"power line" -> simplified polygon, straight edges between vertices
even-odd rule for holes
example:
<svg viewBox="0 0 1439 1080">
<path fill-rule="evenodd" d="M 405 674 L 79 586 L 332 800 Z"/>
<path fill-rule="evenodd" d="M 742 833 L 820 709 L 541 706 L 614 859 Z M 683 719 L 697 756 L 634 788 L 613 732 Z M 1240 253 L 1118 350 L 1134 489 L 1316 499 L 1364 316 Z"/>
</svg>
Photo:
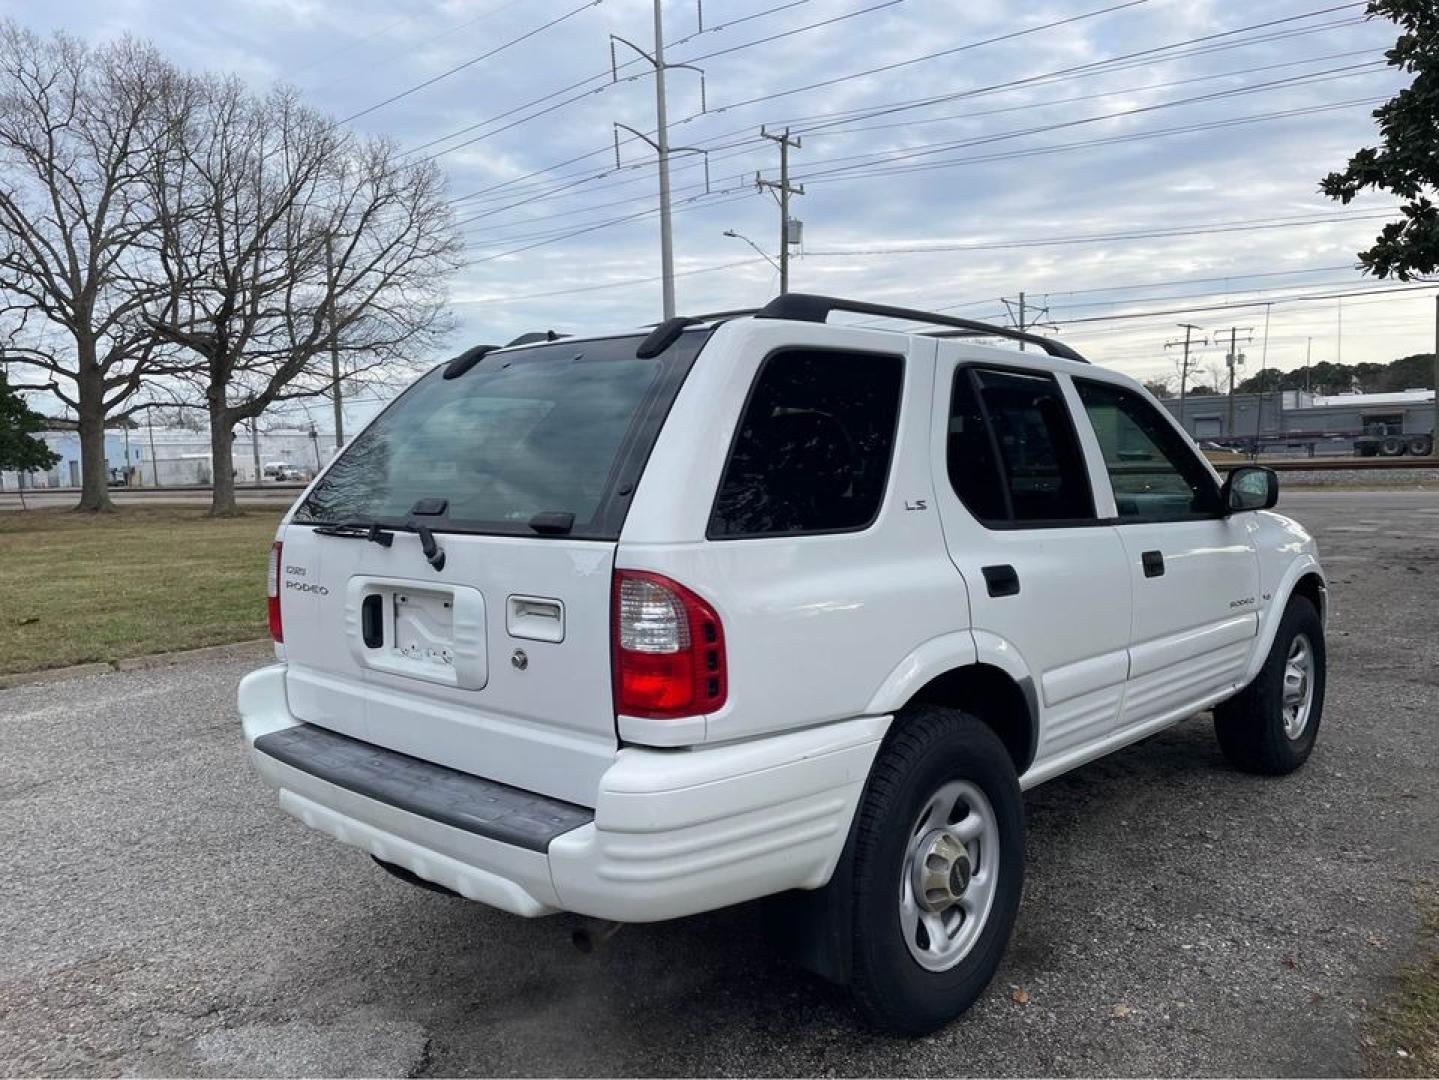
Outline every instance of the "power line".
<svg viewBox="0 0 1439 1080">
<path fill-rule="evenodd" d="M 983 242 L 915 247 L 895 247 L 831 251 L 807 252 L 807 257 L 845 258 L 903 254 L 925 254 L 970 251 L 1008 250 L 1041 247 L 1206 234 L 1258 229 L 1270 229 L 1307 226 L 1341 221 L 1392 218 L 1399 215 L 1398 209 L 1333 215 L 1320 217 L 1311 215 L 1301 219 L 1255 219 L 1211 223 L 1199 226 L 1166 227 L 1160 229 L 998 242 Z"/>
<path fill-rule="evenodd" d="M 880 157 L 864 154 L 822 159 L 818 164 L 852 161 L 859 162 L 805 173 L 798 180 L 823 183 L 956 166 L 1062 152 L 1096 146 L 1139 141 L 1310 115 L 1382 100 L 1378 98 L 1307 107 L 1206 122 L 1144 132 L 1028 148 L 995 154 L 975 155 L 903 167 L 879 168 L 887 163 L 956 148 L 986 144 L 1146 112 L 1278 88 L 1304 84 L 1289 79 L 1259 87 L 1241 87 L 1226 91 L 1032 128 L 1019 129 L 901 151 Z M 651 200 L 650 195 L 640 195 L 547 215 L 552 218 Z M 457 228 L 505 210 L 525 205 L 529 200 L 521 199 L 509 206 L 475 214 L 456 223 Z M 675 187 L 676 192 L 694 191 L 708 186 L 703 183 Z M 1312 76 L 1295 77 L 1319 81 Z"/>
<path fill-rule="evenodd" d="M 580 87 L 606 79 L 613 73 L 606 69 L 511 108 L 501 113 L 432 139 L 407 150 L 407 154 L 417 153 L 444 142 L 553 99 Z M 676 47 L 705 34 L 722 32 L 735 26 L 812 2 L 812 0 L 790 0 L 772 7 L 701 30 L 666 44 L 666 48 Z M 607 152 L 608 146 L 598 151 L 588 153 L 550 167 L 552 169 Z M 608 89 L 613 84 L 607 82 L 588 93 L 598 93 Z M 619 66 L 622 70 L 638 63 L 637 58 Z M 642 73 L 620 81 L 631 81 L 643 77 Z"/>
<path fill-rule="evenodd" d="M 1174 135 L 1308 115 L 1380 100 L 1376 98 L 1274 113 L 1167 129 L 1158 132 L 1142 133 L 984 155 L 980 155 L 888 169 L 851 170 L 847 175 L 819 176 L 818 183 L 871 179 L 895 173 L 957 167 L 965 164 L 1019 158 L 1124 142 L 1131 142 Z M 480 261 L 487 261 L 643 218 L 657 212 L 652 208 L 556 233 L 545 232 L 532 237 L 539 242 L 520 248 L 502 252 Z M 999 250 L 1017 245 L 986 245 L 982 244 L 947 247 L 921 247 L 867 251 L 808 252 L 812 257 L 846 257 L 871 254 L 903 254 L 965 250 Z M 1106 235 L 1093 238 L 1072 238 L 1043 242 L 1047 244 L 1079 243 L 1130 238 L 1127 234 L 1116 237 Z M 729 195 L 742 189 L 729 187 L 712 193 L 715 197 Z M 1169 233 L 1139 234 L 1132 238 L 1171 235 L 1191 235 L 1183 232 Z M 688 203 L 702 203 L 708 196 L 702 194 L 689 197 Z M 1345 216 L 1320 219 L 1324 221 L 1347 220 Z M 1033 241 L 1016 246 L 1037 246 L 1041 241 Z M 525 238 L 511 237 L 511 243 Z M 725 198 L 723 202 L 738 201 Z M 807 174 L 802 180 L 816 174 Z M 1238 231 L 1222 229 L 1213 231 Z"/>
<path fill-rule="evenodd" d="M 394 20 L 338 49 L 333 50 L 314 61 L 291 70 L 288 77 L 293 78 L 303 73 L 325 65 L 331 60 L 346 54 L 379 37 L 387 35 L 393 30 L 412 20 L 412 16 L 407 15 Z M 436 41 L 449 39 L 456 31 L 465 29 L 516 6 L 526 0 L 508 0 L 462 22 L 448 26 L 445 30 L 433 36 L 407 46 L 405 50 L 396 50 L 384 55 L 391 56 L 421 48 Z M 333 80 L 308 88 L 311 93 L 347 80 Z"/>
<path fill-rule="evenodd" d="M 1280 20 L 1271 20 L 1197 38 L 1186 39 L 1160 46 L 946 95 L 792 118 L 784 122 L 810 132 L 892 113 L 927 107 L 961 98 L 976 97 L 1051 82 L 1076 80 L 1153 63 L 1161 63 L 1311 34 L 1338 26 L 1362 23 L 1364 18 L 1340 20 L 1315 27 L 1300 28 L 1240 41 L 1217 40 L 1356 6 L 1348 3 L 1337 8 L 1325 8 Z M 459 197 L 455 203 L 491 194 L 512 185 L 606 152 L 608 148 L 602 148 Z M 750 100 L 755 101 L 801 92 L 807 88 L 802 87 Z M 589 179 L 598 179 L 610 175 L 611 169 L 582 174 Z M 748 125 L 716 137 L 716 141 L 751 129 Z M 871 74 L 872 70 L 844 76 L 839 81 L 845 81 Z M 1111 9 L 1104 8 L 1075 18 L 1089 18 Z M 699 118 L 699 113 L 678 122 L 683 123 Z M 805 124 L 817 120 L 827 120 L 824 124 Z M 1210 42 L 1199 50 L 1192 46 Z M 720 110 L 737 107 L 744 102 Z M 754 143 L 752 138 L 742 142 Z"/>
<path fill-rule="evenodd" d="M 1383 68 L 1383 60 L 1284 78 L 1254 85 L 1224 90 L 1065 121 L 957 140 L 949 140 L 910 147 L 903 150 L 850 156 L 849 160 L 860 160 L 861 164 L 838 167 L 804 173 L 802 179 L 816 178 L 853 169 L 928 156 L 950 150 L 1095 124 L 1107 120 L 1146 114 L 1184 106 L 1243 96 L 1280 88 L 1288 88 L 1368 73 Z M 844 157 L 824 160 L 835 162 L 848 160 Z"/>
<path fill-rule="evenodd" d="M 398 93 L 341 119 L 337 124 L 346 124 L 410 96 L 478 63 L 490 58 L 547 30 L 568 20 L 588 9 L 599 5 L 603 0 L 587 0 L 583 4 L 487 51 L 469 59 Z"/>
<path fill-rule="evenodd" d="M 909 127 L 1037 109 L 1128 94 L 1144 93 L 1249 74 L 1265 72 L 1333 60 L 1365 56 L 1383 55 L 1383 49 L 1366 48 L 1307 58 L 1207 74 L 1132 87 L 1071 96 L 1058 101 L 1047 100 L 991 109 L 945 114 L 939 116 L 852 127 L 839 126 L 829 129 L 818 129 L 810 132 L 811 139 L 904 127 Z"/>
<path fill-rule="evenodd" d="M 525 294 L 493 296 L 457 301 L 459 303 L 480 303 L 491 305 L 588 293 L 652 283 L 662 280 L 661 274 L 593 285 Z M 677 278 L 693 276 L 729 270 L 769 262 L 765 259 L 753 258 L 728 263 L 678 271 L 673 276 Z"/>
<path fill-rule="evenodd" d="M 484 132 L 429 154 L 425 160 L 433 160 L 554 112 L 584 98 L 603 91 L 611 83 L 564 99 L 494 130 Z M 883 2 L 837 17 L 833 17 L 779 34 L 677 62 L 677 64 L 692 64 L 709 56 L 733 52 L 829 25 L 839 21 L 895 5 L 904 0 L 883 0 Z M 409 152 L 418 151 L 478 129 L 530 106 L 524 105 L 433 140 Z M 604 76 L 584 78 L 567 89 L 575 89 Z M 530 104 L 536 104 L 566 91 L 562 89 Z M 1143 3 L 1149 0 L 1128 0 L 1132 3 Z M 631 81 L 638 76 L 631 76 L 622 81 Z M 591 0 L 595 4 L 601 0 Z"/>
<path fill-rule="evenodd" d="M 718 112 L 833 86 L 856 79 L 884 73 L 971 49 L 1076 22 L 1133 6 L 1147 0 L 1130 0 L 1124 3 L 1026 29 L 833 78 L 780 91 L 773 92 L 721 106 Z M 1363 6 L 1366 0 L 1352 2 L 1190 39 L 1181 43 L 1155 47 L 1070 67 L 1059 71 L 1017 80 L 1004 85 L 1022 85 L 1061 74 L 1073 74 L 1124 60 L 1139 59 L 1182 46 L 1216 40 L 1257 29 L 1261 29 Z M 931 99 L 931 103 L 971 96 L 976 91 L 963 91 Z M 906 105 L 885 108 L 885 114 L 916 106 Z"/>
<path fill-rule="evenodd" d="M 884 127 L 904 126 L 908 123 L 920 124 L 1050 108 L 1060 104 L 1139 93 L 1145 93 L 1174 86 L 1209 81 L 1322 61 L 1335 58 L 1370 54 L 1373 50 L 1357 50 L 1352 52 L 1251 68 L 1233 70 L 1164 83 L 1104 91 L 1100 93 L 1069 98 L 1059 101 L 1041 101 L 995 109 L 958 113 L 922 120 L 875 126 Z M 621 170 L 611 170 L 597 174 L 588 172 L 575 179 L 555 186 L 549 190 L 527 196 L 509 196 L 513 201 L 472 214 L 456 223 L 457 228 L 514 209 L 553 198 L 580 185 Z M 717 139 L 709 144 L 713 160 L 722 160 L 736 155 L 723 152 L 758 144 L 758 139 L 750 137 L 725 145 L 716 145 Z M 646 195 L 613 201 L 546 215 L 554 218 L 650 198 Z M 636 176 L 619 182 L 590 188 L 591 192 L 629 186 L 645 178 Z M 1310 72 L 1304 75 L 1291 77 L 1292 81 L 1283 85 L 1301 85 L 1300 80 L 1322 81 L 1317 77 L 1325 73 Z M 645 167 L 653 163 L 649 160 L 621 167 L 625 172 Z M 849 157 L 827 158 L 822 161 L 835 162 L 871 156 L 862 154 Z M 847 133 L 848 129 L 839 128 L 817 133 L 822 136 Z M 1256 92 L 1258 88 L 1246 87 L 1232 90 L 1233 95 Z M 1127 115 L 1129 111 L 1107 114 L 1108 117 Z M 1166 108 L 1186 102 L 1161 103 Z M 1101 118 L 1090 118 L 1076 123 L 1088 123 Z M 1356 71 L 1338 77 L 1369 73 Z M 1266 84 L 1266 89 L 1273 89 L 1281 84 Z M 1028 132 L 1011 132 L 1007 138 Z M 964 140 L 953 145 L 964 145 L 970 141 Z M 682 171 L 686 166 L 680 165 L 674 171 Z M 679 190 L 693 189 L 697 185 Z M 868 127 L 853 130 L 870 130 Z"/>
<path fill-rule="evenodd" d="M 1385 97 L 1372 97 L 1181 126 L 1149 132 L 1112 136 L 990 154 L 975 155 L 932 162 L 886 168 L 868 167 L 854 167 L 825 176 L 807 174 L 799 179 L 820 184 L 932 171 L 971 164 L 1038 156 L 1094 147 L 1145 141 L 1150 139 L 1222 129 L 1282 119 L 1290 119 L 1364 106 L 1384 101 Z"/>
</svg>

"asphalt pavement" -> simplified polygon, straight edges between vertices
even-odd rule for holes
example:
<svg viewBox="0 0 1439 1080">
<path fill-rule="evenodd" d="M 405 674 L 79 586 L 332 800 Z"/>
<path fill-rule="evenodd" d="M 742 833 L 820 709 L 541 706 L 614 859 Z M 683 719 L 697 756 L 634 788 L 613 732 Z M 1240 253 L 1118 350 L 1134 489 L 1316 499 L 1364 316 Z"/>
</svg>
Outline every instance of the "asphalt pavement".
<svg viewBox="0 0 1439 1080">
<path fill-rule="evenodd" d="M 1290 492 L 1280 506 L 1316 530 L 1333 584 L 1328 700 L 1318 748 L 1304 771 L 1275 781 L 1227 769 L 1203 717 L 1028 792 L 1029 876 L 1014 941 L 992 989 L 964 1019 L 924 1040 L 891 1039 L 862 1027 L 840 991 L 777 960 L 764 943 L 758 904 L 660 925 L 628 927 L 591 956 L 571 947 L 566 917 L 528 921 L 400 884 L 359 855 L 283 816 L 244 760 L 232 697 L 247 664 L 209 662 L 0 692 L 0 1073 L 145 1075 L 710 1074 L 1355 1074 L 1365 1066 L 1358 1037 L 1365 1006 L 1391 989 L 1396 968 L 1413 954 L 1420 893 L 1439 880 L 1439 744 L 1434 727 L 1439 705 L 1439 493 Z"/>
</svg>

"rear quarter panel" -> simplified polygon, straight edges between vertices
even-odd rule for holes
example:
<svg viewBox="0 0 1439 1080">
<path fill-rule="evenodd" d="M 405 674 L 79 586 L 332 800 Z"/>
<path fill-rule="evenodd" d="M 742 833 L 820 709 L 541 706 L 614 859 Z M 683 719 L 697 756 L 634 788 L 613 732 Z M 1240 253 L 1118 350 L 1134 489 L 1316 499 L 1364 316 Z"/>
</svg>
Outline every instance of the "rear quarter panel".
<svg viewBox="0 0 1439 1080">
<path fill-rule="evenodd" d="M 656 571 L 688 586 L 714 605 L 725 626 L 730 694 L 724 708 L 680 730 L 664 728 L 666 722 L 620 717 L 620 737 L 649 742 L 724 741 L 863 715 L 878 692 L 920 645 L 970 625 L 965 584 L 946 556 L 927 463 L 935 348 L 933 341 L 885 332 L 777 321 L 747 320 L 720 327 L 699 357 L 667 421 L 636 494 L 617 552 L 616 567 Z M 713 499 L 750 386 L 764 357 L 782 347 L 812 347 L 904 355 L 905 371 L 899 422 L 889 482 L 877 520 L 862 532 L 707 541 L 705 533 Z"/>
</svg>

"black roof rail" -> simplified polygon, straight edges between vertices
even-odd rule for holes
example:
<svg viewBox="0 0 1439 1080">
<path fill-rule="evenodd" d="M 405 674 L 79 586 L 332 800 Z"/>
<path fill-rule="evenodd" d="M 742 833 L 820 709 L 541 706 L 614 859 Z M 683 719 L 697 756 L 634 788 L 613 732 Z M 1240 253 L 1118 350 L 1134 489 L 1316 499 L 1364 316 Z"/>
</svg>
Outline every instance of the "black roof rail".
<svg viewBox="0 0 1439 1080">
<path fill-rule="evenodd" d="M 636 358 L 647 359 L 657 357 L 666 351 L 679 337 L 684 330 L 690 326 L 725 318 L 731 318 L 755 314 L 760 309 L 738 309 L 691 316 L 678 316 L 656 324 L 651 332 L 638 347 L 636 353 Z"/>
<path fill-rule="evenodd" d="M 446 380 L 451 380 L 462 376 L 482 360 L 488 353 L 497 350 L 499 346 L 488 344 L 472 347 L 449 361 L 444 370 L 442 378 Z"/>
<path fill-rule="evenodd" d="M 506 344 L 505 348 L 515 347 L 540 342 L 552 342 L 572 335 L 561 334 L 553 330 L 548 330 L 543 332 L 530 332 L 522 334 Z"/>
<path fill-rule="evenodd" d="M 918 310 L 810 294 L 789 293 L 775 298 L 755 314 L 755 318 L 780 319 L 824 323 L 832 311 L 839 311 L 949 327 L 964 332 L 960 334 L 943 334 L 937 336 L 995 336 L 1036 345 L 1050 356 L 1088 364 L 1088 360 L 1075 350 L 1062 342 L 1009 327 Z"/>
</svg>

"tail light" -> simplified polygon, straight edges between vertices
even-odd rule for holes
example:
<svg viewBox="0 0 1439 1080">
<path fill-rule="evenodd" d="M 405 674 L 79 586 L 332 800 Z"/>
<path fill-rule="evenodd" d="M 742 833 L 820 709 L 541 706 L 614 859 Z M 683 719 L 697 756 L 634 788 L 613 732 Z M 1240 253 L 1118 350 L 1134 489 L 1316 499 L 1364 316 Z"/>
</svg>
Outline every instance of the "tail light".
<svg viewBox="0 0 1439 1080">
<path fill-rule="evenodd" d="M 272 543 L 269 560 L 267 579 L 268 617 L 270 634 L 275 642 L 284 643 L 280 596 L 282 544 L 279 540 Z"/>
<path fill-rule="evenodd" d="M 723 627 L 713 608 L 693 592 L 662 575 L 620 569 L 614 574 L 612 644 L 614 659 L 614 695 L 617 714 L 650 718 L 674 718 L 704 714 L 721 708 L 727 697 L 727 674 Z"/>
</svg>

